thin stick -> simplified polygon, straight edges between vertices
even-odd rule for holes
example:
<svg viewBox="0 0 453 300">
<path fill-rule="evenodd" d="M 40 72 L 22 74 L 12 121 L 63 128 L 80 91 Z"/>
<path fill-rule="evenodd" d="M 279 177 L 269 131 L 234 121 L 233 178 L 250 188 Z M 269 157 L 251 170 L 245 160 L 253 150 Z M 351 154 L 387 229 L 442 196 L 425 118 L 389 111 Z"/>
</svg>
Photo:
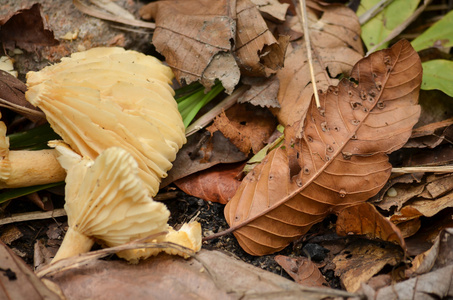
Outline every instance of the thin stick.
<svg viewBox="0 0 453 300">
<path fill-rule="evenodd" d="M 412 167 L 392 168 L 392 173 L 412 173 L 423 172 L 444 173 L 451 173 L 453 172 L 453 168 L 452 164 L 447 166 L 428 166 Z"/>
<path fill-rule="evenodd" d="M 366 23 L 375 16 L 379 13 L 387 6 L 393 2 L 393 0 L 381 0 L 380 2 L 375 5 L 367 11 L 360 16 L 359 19 L 360 25 L 362 25 Z"/>
<path fill-rule="evenodd" d="M 0 219 L 0 225 L 2 225 L 19 222 L 35 220 L 54 218 L 64 216 L 66 216 L 66 213 L 64 209 L 56 209 L 52 211 L 42 212 L 32 212 L 26 213 L 14 214 L 10 217 L 6 217 L 2 219 Z"/>
<path fill-rule="evenodd" d="M 309 35 L 308 20 L 306 7 L 305 0 L 299 0 L 301 9 L 301 21 L 303 28 L 304 32 L 304 36 L 307 54 L 312 84 L 314 92 L 314 95 L 317 107 L 319 108 L 321 107 L 319 98 L 318 93 L 314 71 L 312 62 L 311 47 L 310 39 Z"/>
</svg>

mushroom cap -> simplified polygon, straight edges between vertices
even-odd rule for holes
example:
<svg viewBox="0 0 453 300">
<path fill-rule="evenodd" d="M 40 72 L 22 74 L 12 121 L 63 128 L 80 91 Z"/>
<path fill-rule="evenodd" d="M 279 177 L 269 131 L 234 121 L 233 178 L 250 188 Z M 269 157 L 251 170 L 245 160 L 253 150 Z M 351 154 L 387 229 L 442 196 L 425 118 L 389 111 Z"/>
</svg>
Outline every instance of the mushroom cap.
<svg viewBox="0 0 453 300">
<path fill-rule="evenodd" d="M 173 75 L 170 69 L 155 58 L 133 51 L 127 51 L 121 48 L 104 48 L 100 47 L 73 54 L 59 63 L 45 68 L 38 72 L 28 72 L 27 77 L 28 90 L 25 95 L 29 102 L 43 111 L 52 127 L 76 152 L 93 160 L 103 151 L 111 147 L 121 147 L 130 153 L 138 163 L 140 176 L 153 197 L 158 191 L 161 178 L 166 177 L 178 150 L 186 142 L 184 125 L 173 96 L 174 92 L 170 85 Z"/>
<path fill-rule="evenodd" d="M 67 213 L 69 227 L 75 231 L 99 241 L 106 246 L 117 246 L 136 239 L 147 237 L 151 235 L 167 231 L 169 227 L 167 223 L 170 213 L 164 204 L 154 201 L 149 195 L 142 181 L 138 176 L 138 165 L 132 156 L 126 150 L 117 147 L 109 148 L 101 153 L 94 162 L 87 158 L 80 158 L 79 162 L 74 156 L 68 156 L 65 152 L 68 148 L 63 151 L 57 145 L 56 150 L 63 154 L 59 159 L 67 170 L 66 185 L 66 200 L 65 209 Z"/>
</svg>

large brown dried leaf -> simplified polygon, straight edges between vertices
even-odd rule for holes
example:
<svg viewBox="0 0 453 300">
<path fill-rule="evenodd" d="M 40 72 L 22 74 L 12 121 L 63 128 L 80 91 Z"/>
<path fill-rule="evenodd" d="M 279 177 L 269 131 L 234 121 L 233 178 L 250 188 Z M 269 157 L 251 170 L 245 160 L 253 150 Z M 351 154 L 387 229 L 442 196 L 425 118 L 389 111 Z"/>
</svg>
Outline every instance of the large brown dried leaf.
<svg viewBox="0 0 453 300">
<path fill-rule="evenodd" d="M 234 87 L 239 81 L 240 73 L 256 76 L 266 76 L 282 67 L 286 45 L 285 41 L 280 42 L 275 39 L 255 5 L 248 0 L 231 1 L 227 0 L 217 1 L 204 0 L 176 1 L 159 1 L 151 3 L 143 7 L 140 12 L 141 16 L 146 19 L 154 19 L 156 23 L 156 28 L 153 35 L 153 43 L 158 51 L 164 55 L 168 64 L 173 70 L 177 79 L 189 83 L 199 80 L 207 87 L 211 87 L 216 79 L 220 80 L 227 91 L 231 93 Z"/>
<path fill-rule="evenodd" d="M 389 178 L 391 167 L 386 154 L 403 146 L 411 134 L 412 127 L 417 121 L 421 110 L 417 103 L 422 74 L 420 59 L 408 41 L 400 41 L 391 48 L 374 53 L 363 59 L 353 68 L 351 75 L 359 84 L 344 78 L 337 87 L 330 87 L 327 93 L 320 93 L 321 109 L 317 108 L 313 99 L 309 108 L 302 133 L 293 130 L 299 125 L 285 128 L 286 145 L 271 152 L 266 159 L 244 178 L 236 194 L 225 208 L 225 217 L 230 226 L 237 229 L 234 233 L 243 249 L 252 255 L 261 255 L 275 252 L 282 249 L 291 242 L 307 232 L 313 223 L 318 222 L 331 212 L 346 206 L 363 202 L 378 192 Z"/>
<path fill-rule="evenodd" d="M 61 299 L 56 294 L 48 289 L 44 284 L 33 272 L 26 263 L 2 242 L 0 242 L 0 260 L 1 264 L 0 269 L 0 299 L 22 299 L 39 300 L 43 299 L 56 300 Z"/>
<path fill-rule="evenodd" d="M 324 91 L 330 86 L 338 84 L 337 76 L 343 73 L 347 75 L 358 60 L 362 58 L 363 52 L 360 36 L 361 31 L 360 24 L 356 15 L 353 11 L 344 6 L 332 5 L 320 8 L 313 5 L 316 9 L 309 9 L 309 34 L 311 40 L 314 72 L 317 83 L 317 88 Z M 284 125 L 291 125 L 303 118 L 308 108 L 313 91 L 306 50 L 305 41 L 301 40 L 289 47 L 285 60 L 285 67 L 277 72 L 277 76 L 280 81 L 280 88 L 278 96 L 281 108 L 277 113 L 280 123 Z M 300 22 L 296 17 L 293 22 L 293 30 L 300 31 Z M 317 14 L 323 15 L 319 19 Z"/>
</svg>

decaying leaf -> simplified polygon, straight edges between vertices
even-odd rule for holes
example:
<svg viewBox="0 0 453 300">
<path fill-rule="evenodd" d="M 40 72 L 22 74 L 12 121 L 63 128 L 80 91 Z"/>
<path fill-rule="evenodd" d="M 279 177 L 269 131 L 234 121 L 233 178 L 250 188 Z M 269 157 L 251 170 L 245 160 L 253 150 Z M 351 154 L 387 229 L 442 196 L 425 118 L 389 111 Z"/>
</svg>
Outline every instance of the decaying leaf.
<svg viewBox="0 0 453 300">
<path fill-rule="evenodd" d="M 238 103 L 250 103 L 256 106 L 266 107 L 271 108 L 279 108 L 280 105 L 277 99 L 280 84 L 278 78 L 275 76 L 266 79 L 260 78 L 243 78 L 242 82 L 250 85 L 250 88 L 238 99 Z"/>
<path fill-rule="evenodd" d="M 307 232 L 313 223 L 318 222 L 331 212 L 353 204 L 363 202 L 378 192 L 389 178 L 391 167 L 386 154 L 400 148 L 409 138 L 413 125 L 417 122 L 420 112 L 420 108 L 417 103 L 422 74 L 421 64 L 417 54 L 406 40 L 396 43 L 392 48 L 374 53 L 357 63 L 351 73 L 351 81 L 345 78 L 335 87 L 331 87 L 324 93 L 320 93 L 321 109 L 317 108 L 313 99 L 303 123 L 303 132 L 297 131 L 298 125 L 285 127 L 285 145 L 271 152 L 266 159 L 244 178 L 236 194 L 224 209 L 226 219 L 243 249 L 252 255 L 261 255 L 275 252 L 282 249 L 291 242 Z"/>
<path fill-rule="evenodd" d="M 267 110 L 249 105 L 237 104 L 224 112 L 222 112 L 219 116 L 214 119 L 213 125 L 212 125 L 206 129 L 212 133 L 218 130 L 236 146 L 242 152 L 247 155 L 252 151 L 255 154 L 264 147 L 266 142 L 277 126 L 275 118 Z"/>
<path fill-rule="evenodd" d="M 166 61 L 173 70 L 177 79 L 189 83 L 200 80 L 209 89 L 216 79 L 220 80 L 229 94 L 239 81 L 240 73 L 257 76 L 265 76 L 275 72 L 278 68 L 282 67 L 286 44 L 284 40 L 280 43 L 270 32 L 265 22 L 255 5 L 248 0 L 232 1 L 223 0 L 214 2 L 206 0 L 186 1 L 159 1 L 148 4 L 141 9 L 140 14 L 145 19 L 154 19 L 156 23 L 156 28 L 153 35 L 153 43 L 158 51 L 166 57 Z"/>
<path fill-rule="evenodd" d="M 354 12 L 345 6 L 330 5 L 322 7 L 314 3 L 308 6 L 309 31 L 314 57 L 313 66 L 318 89 L 325 91 L 330 86 L 335 85 L 339 82 L 337 76 L 341 74 L 348 75 L 354 65 L 363 55 L 363 50 L 360 38 L 360 25 Z M 301 39 L 297 43 L 293 43 L 288 49 L 285 61 L 285 67 L 277 72 L 277 76 L 280 82 L 280 87 L 278 98 L 281 108 L 276 112 L 281 124 L 290 126 L 304 117 L 313 94 L 313 90 L 307 57 L 305 44 Z M 301 31 L 299 21 L 296 17 L 294 21 L 295 30 Z M 321 14 L 321 18 L 316 17 Z"/>
<path fill-rule="evenodd" d="M 363 235 L 371 239 L 378 239 L 395 243 L 401 246 L 405 250 L 405 243 L 400 231 L 394 224 L 380 214 L 374 206 L 369 203 L 362 203 L 357 205 L 345 208 L 339 213 L 336 225 L 336 233 L 343 236 L 352 235 Z"/>
<path fill-rule="evenodd" d="M 0 18 L 0 41 L 6 49 L 13 50 L 16 46 L 24 50 L 31 52 L 35 50 L 37 46 L 49 46 L 58 45 L 59 41 L 55 39 L 52 31 L 47 24 L 46 18 L 43 15 L 41 9 L 41 4 L 37 3 L 29 8 L 20 10 L 9 15 Z"/>
<path fill-rule="evenodd" d="M 358 241 L 349 246 L 333 259 L 333 262 L 336 266 L 335 275 L 339 276 L 342 283 L 346 290 L 351 292 L 356 291 L 360 288 L 361 283 L 365 283 L 382 269 L 385 265 L 389 264 L 394 266 L 403 259 L 403 253 L 392 247 L 381 247 L 376 244 L 367 242 L 365 243 Z"/>
<path fill-rule="evenodd" d="M 238 164 L 221 164 L 185 177 L 174 182 L 177 186 L 187 194 L 200 198 L 207 201 L 217 202 L 225 205 L 234 195 L 240 183 L 238 179 L 238 174 L 240 174 L 244 166 L 243 162 Z"/>
<path fill-rule="evenodd" d="M 278 255 L 274 258 L 278 264 L 283 267 L 288 274 L 298 283 L 302 285 L 316 287 L 328 286 L 328 284 L 316 265 L 306 257 L 300 257 L 294 258 L 282 255 Z"/>
</svg>

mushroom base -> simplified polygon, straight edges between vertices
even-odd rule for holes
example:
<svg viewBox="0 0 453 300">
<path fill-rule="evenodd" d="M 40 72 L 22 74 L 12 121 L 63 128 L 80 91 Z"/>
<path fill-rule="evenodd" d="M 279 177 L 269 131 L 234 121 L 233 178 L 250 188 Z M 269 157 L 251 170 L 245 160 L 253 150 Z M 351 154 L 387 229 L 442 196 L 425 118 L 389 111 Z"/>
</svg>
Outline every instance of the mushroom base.
<svg viewBox="0 0 453 300">
<path fill-rule="evenodd" d="M 94 243 L 94 239 L 91 238 L 74 230 L 74 229 L 70 227 L 67 232 L 61 245 L 57 253 L 53 259 L 52 263 L 62 259 L 78 255 L 84 253 L 89 252 Z"/>
</svg>

